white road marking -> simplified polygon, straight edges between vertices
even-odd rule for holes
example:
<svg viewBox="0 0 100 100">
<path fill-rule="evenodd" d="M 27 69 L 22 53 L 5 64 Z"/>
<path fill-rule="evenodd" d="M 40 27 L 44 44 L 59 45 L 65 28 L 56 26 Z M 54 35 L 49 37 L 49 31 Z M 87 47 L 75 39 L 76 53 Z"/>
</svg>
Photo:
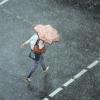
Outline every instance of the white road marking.
<svg viewBox="0 0 100 100">
<path fill-rule="evenodd" d="M 100 58 L 98 58 L 99 59 L 100 61 Z"/>
<path fill-rule="evenodd" d="M 51 97 L 53 97 L 58 93 L 64 89 L 60 87 L 58 88 L 49 95 Z"/>
<path fill-rule="evenodd" d="M 88 71 L 87 69 L 84 69 L 79 72 L 79 73 L 74 76 L 74 79 L 76 79 L 80 77 Z"/>
<path fill-rule="evenodd" d="M 17 17 L 16 15 L 17 19 L 22 19 L 22 17 L 18 16 Z"/>
<path fill-rule="evenodd" d="M 73 82 L 74 82 L 74 79 L 71 78 L 71 79 L 67 81 L 67 82 L 62 85 L 66 87 L 69 85 Z"/>
<path fill-rule="evenodd" d="M 12 12 L 8 11 L 7 9 L 3 9 L 4 12 L 8 14 L 13 15 Z"/>
<path fill-rule="evenodd" d="M 43 100 L 50 100 L 48 98 L 44 98 Z"/>
<path fill-rule="evenodd" d="M 99 60 L 96 60 L 86 68 L 91 69 L 92 68 L 100 62 Z"/>
<path fill-rule="evenodd" d="M 6 3 L 7 2 L 9 1 L 7 0 L 2 0 L 4 1 L 0 2 L 0 6 Z"/>
<path fill-rule="evenodd" d="M 33 25 L 33 23 L 27 20 L 22 18 L 23 17 L 16 15 L 18 16 L 14 16 L 19 20 L 22 20 L 22 22 L 25 22 L 31 25 Z M 13 16 L 14 14 L 8 10 L 7 9 L 3 9 L 4 12 Z"/>
<path fill-rule="evenodd" d="M 67 87 L 68 86 L 73 82 L 76 81 L 74 80 L 80 77 L 84 74 L 90 69 L 97 65 L 100 61 L 99 60 L 95 60 L 94 62 L 87 67 L 85 67 L 89 69 L 84 69 L 79 72 L 79 73 L 74 76 L 74 79 L 72 78 L 62 85 L 63 86 Z M 64 89 L 60 87 L 61 88 L 58 88 L 50 94 L 49 93 L 49 97 L 53 97 L 58 93 Z M 45 98 L 42 100 L 49 100 L 49 98 Z M 99 57 L 98 59 L 100 59 Z"/>
</svg>

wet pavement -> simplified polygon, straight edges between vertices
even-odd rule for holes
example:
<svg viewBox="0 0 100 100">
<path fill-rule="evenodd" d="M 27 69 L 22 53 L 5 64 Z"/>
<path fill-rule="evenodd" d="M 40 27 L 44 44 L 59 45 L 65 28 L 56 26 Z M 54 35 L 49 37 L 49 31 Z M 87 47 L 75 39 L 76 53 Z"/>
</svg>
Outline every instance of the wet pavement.
<svg viewBox="0 0 100 100">
<path fill-rule="evenodd" d="M 90 64 L 98 58 L 100 57 L 100 24 L 92 18 L 91 12 L 85 11 L 76 7 L 71 6 L 66 3 L 61 2 L 57 2 L 57 0 L 10 0 L 0 7 L 0 53 L 0 100 L 41 100 L 46 97 L 57 88 L 67 81 L 72 77 Z M 30 70 L 32 66 L 33 62 L 28 56 L 30 49 L 29 47 L 24 49 L 20 49 L 20 44 L 29 38 L 33 33 L 32 25 L 40 24 L 38 23 L 46 24 L 50 24 L 54 26 L 58 30 L 61 37 L 61 41 L 57 44 L 48 47 L 48 49 L 45 55 L 45 59 L 46 63 L 50 66 L 50 68 L 47 74 L 44 74 L 41 68 L 37 69 L 33 76 L 31 84 L 29 86 L 23 79 Z M 100 63 L 92 69 L 78 79 L 74 82 L 67 88 L 62 91 L 55 96 L 50 100 L 99 100 L 100 98 L 99 94 L 100 90 L 100 78 L 99 80 L 100 74 Z"/>
</svg>

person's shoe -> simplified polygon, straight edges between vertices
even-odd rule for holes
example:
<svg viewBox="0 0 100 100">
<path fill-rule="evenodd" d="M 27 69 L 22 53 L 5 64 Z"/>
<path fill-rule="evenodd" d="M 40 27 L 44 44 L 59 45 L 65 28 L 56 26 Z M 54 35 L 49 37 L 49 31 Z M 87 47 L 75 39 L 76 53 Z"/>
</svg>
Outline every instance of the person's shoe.
<svg viewBox="0 0 100 100">
<path fill-rule="evenodd" d="M 43 72 L 47 72 L 49 68 L 49 67 L 48 65 L 44 71 L 43 69 Z"/>
<path fill-rule="evenodd" d="M 26 78 L 26 80 L 30 83 L 31 82 L 31 78 Z"/>
</svg>

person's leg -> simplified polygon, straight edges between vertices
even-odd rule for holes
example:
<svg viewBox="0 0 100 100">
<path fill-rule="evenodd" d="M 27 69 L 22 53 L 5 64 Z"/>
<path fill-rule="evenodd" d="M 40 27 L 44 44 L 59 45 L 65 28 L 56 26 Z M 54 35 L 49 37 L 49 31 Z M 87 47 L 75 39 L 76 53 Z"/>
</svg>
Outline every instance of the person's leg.
<svg viewBox="0 0 100 100">
<path fill-rule="evenodd" d="M 34 64 L 30 72 L 27 76 L 27 80 L 30 81 L 32 80 L 30 78 L 35 71 L 37 69 L 40 57 L 40 55 L 36 54 L 35 55 L 34 61 L 35 59 Z"/>
<path fill-rule="evenodd" d="M 36 61 L 35 61 L 32 68 L 30 72 L 27 76 L 27 78 L 30 78 L 32 75 L 34 71 L 35 73 L 35 69 L 36 70 L 38 66 L 38 62 Z"/>
<path fill-rule="evenodd" d="M 44 72 L 46 72 L 47 71 L 49 67 L 45 65 L 44 58 L 43 54 L 42 56 L 41 54 L 39 62 Z"/>
</svg>

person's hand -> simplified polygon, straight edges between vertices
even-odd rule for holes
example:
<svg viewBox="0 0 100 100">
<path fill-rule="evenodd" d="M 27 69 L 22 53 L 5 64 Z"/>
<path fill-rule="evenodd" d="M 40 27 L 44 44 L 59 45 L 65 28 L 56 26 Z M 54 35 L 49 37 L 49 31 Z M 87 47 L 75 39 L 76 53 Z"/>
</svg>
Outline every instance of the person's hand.
<svg viewBox="0 0 100 100">
<path fill-rule="evenodd" d="M 23 48 L 27 45 L 24 43 L 23 43 L 19 46 L 22 48 Z"/>
</svg>

